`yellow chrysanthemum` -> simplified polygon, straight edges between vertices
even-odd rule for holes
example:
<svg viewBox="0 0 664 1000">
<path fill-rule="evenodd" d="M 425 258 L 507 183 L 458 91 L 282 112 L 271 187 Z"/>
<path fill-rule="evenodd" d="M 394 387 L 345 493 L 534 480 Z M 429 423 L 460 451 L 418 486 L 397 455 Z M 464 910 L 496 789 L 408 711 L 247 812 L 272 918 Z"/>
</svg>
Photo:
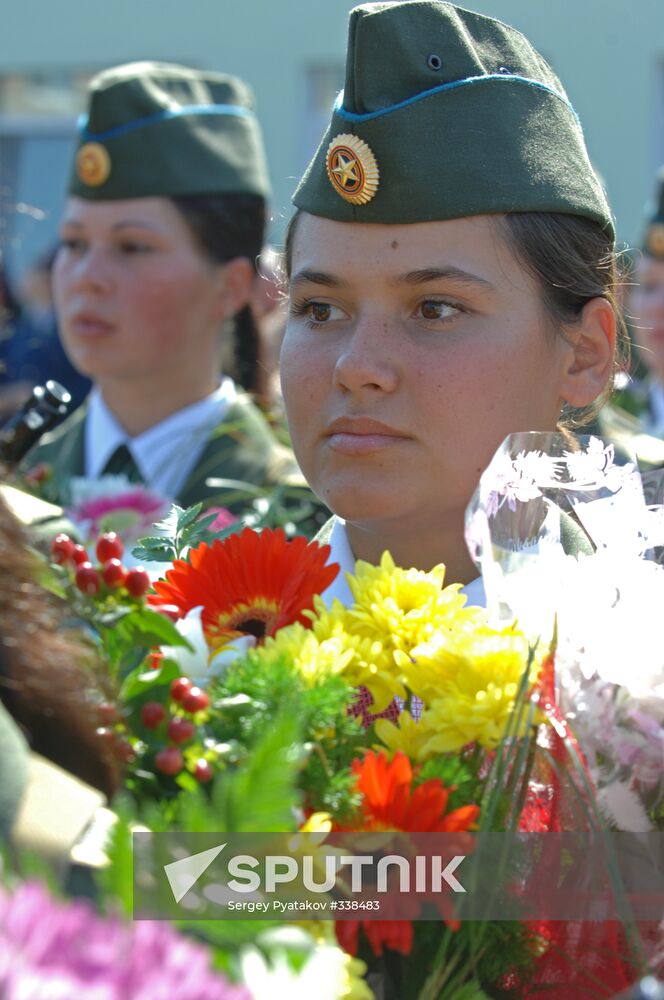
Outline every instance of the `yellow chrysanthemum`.
<svg viewBox="0 0 664 1000">
<path fill-rule="evenodd" d="M 344 666 L 344 675 L 354 686 L 367 686 L 373 697 L 372 712 L 382 712 L 396 695 L 407 699 L 412 650 L 437 636 L 466 634 L 487 619 L 483 609 L 465 607 L 465 597 L 459 594 L 460 585 L 443 588 L 445 569 L 441 564 L 428 573 L 413 569 L 403 569 L 395 565 L 391 556 L 385 552 L 378 567 L 362 561 L 357 562 L 355 575 L 348 579 L 356 604 L 348 609 L 336 600 L 328 611 L 320 598 L 315 598 L 315 613 L 306 613 L 312 620 L 312 630 L 319 640 L 336 638 L 345 650 L 352 649 L 355 655 Z"/>
<path fill-rule="evenodd" d="M 283 657 L 287 657 L 306 682 L 313 685 L 323 678 L 332 674 L 343 674 L 353 655 L 352 649 L 345 647 L 343 637 L 332 636 L 322 641 L 310 630 L 297 623 L 280 630 L 275 637 L 267 639 L 264 646 L 251 650 L 248 655 L 249 659 L 258 665 L 276 661 Z"/>
<path fill-rule="evenodd" d="M 488 748 L 495 748 L 504 736 L 508 721 L 513 711 L 528 661 L 528 644 L 524 634 L 512 627 L 496 631 L 485 625 L 471 634 L 433 641 L 413 651 L 415 662 L 410 686 L 428 705 L 419 723 L 423 731 L 417 757 L 422 760 L 434 754 L 456 751 L 471 741 Z M 523 712 L 521 730 L 515 734 L 524 736 L 527 712 Z M 537 671 L 531 667 L 529 686 L 536 680 Z"/>
<path fill-rule="evenodd" d="M 349 577 L 349 584 L 355 600 L 355 606 L 347 611 L 351 630 L 370 638 L 388 638 L 393 650 L 400 650 L 407 654 L 415 647 L 428 640 L 442 630 L 457 629 L 474 622 L 484 620 L 485 615 L 481 609 L 465 607 L 466 599 L 459 593 L 461 586 L 456 584 L 443 588 L 445 567 L 440 565 L 428 572 L 397 567 L 389 553 L 385 552 L 378 567 L 358 560 L 354 577 Z"/>
<path fill-rule="evenodd" d="M 461 685 L 464 690 L 473 691 L 485 690 L 491 682 L 502 688 L 513 683 L 518 684 L 528 663 L 528 642 L 524 634 L 511 624 L 500 629 L 493 628 L 484 622 L 476 626 L 471 632 L 439 633 L 432 640 L 414 648 L 411 653 L 412 664 L 408 677 L 410 689 L 427 703 L 438 697 L 453 684 Z"/>
<path fill-rule="evenodd" d="M 389 635 L 366 636 L 355 630 L 348 610 L 336 600 L 329 611 L 318 597 L 315 601 L 316 617 L 312 616 L 312 632 L 321 643 L 335 641 L 344 652 L 352 651 L 352 657 L 345 662 L 343 674 L 348 683 L 356 687 L 365 686 L 371 691 L 374 701 L 373 711 L 383 711 L 396 695 L 404 698 L 408 695 L 404 686 L 402 673 L 395 661 Z"/>
<path fill-rule="evenodd" d="M 397 725 L 386 719 L 380 719 L 375 722 L 375 733 L 392 754 L 401 750 L 411 761 L 422 760 L 424 747 L 430 736 L 429 732 L 423 728 L 420 722 L 414 719 L 408 711 L 404 710 L 399 715 Z"/>
</svg>

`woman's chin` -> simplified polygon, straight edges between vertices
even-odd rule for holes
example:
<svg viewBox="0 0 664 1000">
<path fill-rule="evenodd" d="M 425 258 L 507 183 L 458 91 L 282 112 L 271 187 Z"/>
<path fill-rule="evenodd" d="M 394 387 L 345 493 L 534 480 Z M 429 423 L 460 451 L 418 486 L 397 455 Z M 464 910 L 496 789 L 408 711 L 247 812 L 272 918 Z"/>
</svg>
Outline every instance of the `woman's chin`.
<svg viewBox="0 0 664 1000">
<path fill-rule="evenodd" d="M 320 494 L 323 501 L 333 512 L 337 516 L 349 522 L 356 523 L 386 521 L 397 519 L 406 512 L 406 506 L 403 501 L 399 503 L 397 499 L 373 490 L 363 489 L 335 491 Z"/>
</svg>

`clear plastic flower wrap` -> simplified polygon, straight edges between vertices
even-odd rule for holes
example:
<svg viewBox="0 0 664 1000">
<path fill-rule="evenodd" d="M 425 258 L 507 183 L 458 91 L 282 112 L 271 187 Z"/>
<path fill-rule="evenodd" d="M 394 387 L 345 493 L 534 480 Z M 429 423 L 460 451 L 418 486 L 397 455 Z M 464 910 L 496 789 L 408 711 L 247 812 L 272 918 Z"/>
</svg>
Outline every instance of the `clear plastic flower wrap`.
<svg viewBox="0 0 664 1000">
<path fill-rule="evenodd" d="M 638 469 L 623 453 L 618 457 L 612 444 L 597 438 L 548 433 L 521 433 L 507 438 L 486 470 L 466 514 L 466 538 L 472 556 L 483 576 L 488 608 L 497 619 L 516 618 L 530 639 L 555 648 L 556 678 L 559 704 L 564 715 L 571 721 L 599 793 L 599 802 L 608 819 L 620 829 L 638 832 L 664 828 L 664 646 L 661 615 L 664 608 L 664 567 L 658 561 L 664 542 L 664 507 L 646 505 Z"/>
</svg>

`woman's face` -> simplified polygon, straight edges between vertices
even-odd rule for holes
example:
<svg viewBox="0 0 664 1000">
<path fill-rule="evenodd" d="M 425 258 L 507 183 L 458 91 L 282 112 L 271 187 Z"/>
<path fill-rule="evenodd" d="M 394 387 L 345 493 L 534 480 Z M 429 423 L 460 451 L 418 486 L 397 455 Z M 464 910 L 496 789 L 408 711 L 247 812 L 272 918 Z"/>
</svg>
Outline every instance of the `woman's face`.
<svg viewBox="0 0 664 1000">
<path fill-rule="evenodd" d="M 197 364 L 209 366 L 211 354 L 215 349 L 222 312 L 222 268 L 206 259 L 196 245 L 190 229 L 173 204 L 166 198 L 143 198 L 106 202 L 92 202 L 70 197 L 60 229 L 62 245 L 54 264 L 54 293 L 63 345 L 76 368 L 96 380 L 158 378 L 160 374 L 181 371 L 183 379 Z"/>
<path fill-rule="evenodd" d="M 495 222 L 486 217 L 407 225 L 347 224 L 303 214 L 297 221 L 293 247 L 289 315 L 281 359 L 282 386 L 295 453 L 308 482 L 335 513 L 359 525 L 412 523 L 413 517 L 433 526 L 450 517 L 460 520 L 479 477 L 499 444 L 512 431 L 554 429 L 562 407 L 561 384 L 569 358 L 569 345 L 547 327 L 539 287 L 509 250 Z"/>
<path fill-rule="evenodd" d="M 664 384 L 664 262 L 648 256 L 643 256 L 636 268 L 634 276 L 636 283 L 629 296 L 628 312 L 632 325 L 635 339 L 639 348 L 638 357 L 651 370 L 658 381 Z"/>
</svg>

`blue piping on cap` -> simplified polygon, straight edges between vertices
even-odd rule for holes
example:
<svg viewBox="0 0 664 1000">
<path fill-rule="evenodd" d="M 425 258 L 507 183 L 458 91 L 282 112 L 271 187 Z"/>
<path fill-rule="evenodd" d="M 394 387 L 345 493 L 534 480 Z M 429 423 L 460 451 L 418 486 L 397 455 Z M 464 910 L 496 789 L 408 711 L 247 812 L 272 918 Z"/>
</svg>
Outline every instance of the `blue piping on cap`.
<svg viewBox="0 0 664 1000">
<path fill-rule="evenodd" d="M 359 123 L 369 121 L 402 109 L 434 95 L 468 86 L 476 85 L 488 81 L 496 81 L 518 83 L 546 91 L 559 99 L 569 108 L 580 127 L 580 122 L 577 114 L 568 99 L 555 89 L 539 81 L 522 76 L 498 73 L 466 78 L 442 84 L 384 109 L 362 114 L 353 113 L 343 107 L 344 90 L 337 96 L 334 106 L 334 111 L 347 121 Z"/>
<path fill-rule="evenodd" d="M 244 117 L 255 117 L 250 109 L 240 105 L 226 104 L 214 104 L 212 105 L 192 105 L 184 106 L 174 109 L 167 109 L 145 118 L 135 120 L 100 133 L 88 132 L 87 125 L 89 118 L 85 115 L 79 118 L 78 127 L 81 134 L 81 139 L 85 141 L 103 141 L 115 138 L 153 124 L 187 115 L 210 115 Z"/>
</svg>

